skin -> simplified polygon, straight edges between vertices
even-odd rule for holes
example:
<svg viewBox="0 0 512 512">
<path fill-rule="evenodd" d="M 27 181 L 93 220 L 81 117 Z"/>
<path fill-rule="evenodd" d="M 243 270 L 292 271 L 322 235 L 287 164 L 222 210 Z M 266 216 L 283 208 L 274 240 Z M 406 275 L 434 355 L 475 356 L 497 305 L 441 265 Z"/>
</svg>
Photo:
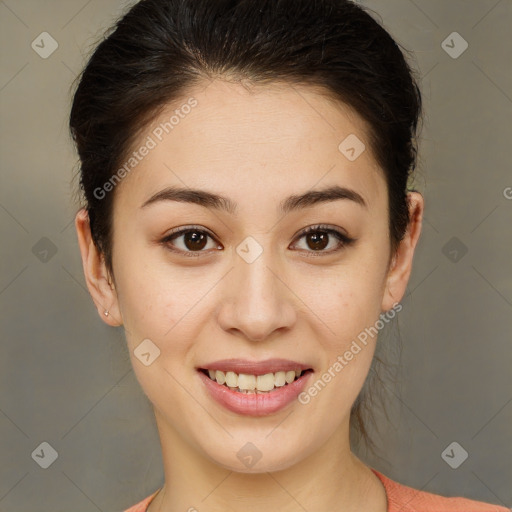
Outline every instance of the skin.
<svg viewBox="0 0 512 512">
<path fill-rule="evenodd" d="M 368 343 L 307 406 L 294 401 L 283 410 L 266 417 L 253 418 L 229 412 L 210 399 L 194 368 L 213 360 L 236 357 L 259 360 L 276 357 L 308 363 L 315 371 L 311 384 L 347 350 L 354 339 L 403 297 L 411 271 L 414 251 L 420 235 L 424 204 L 422 194 L 409 192 L 411 224 L 395 256 L 390 254 L 386 183 L 367 142 L 367 127 L 356 113 L 308 86 L 261 85 L 251 88 L 218 79 L 189 90 L 183 102 L 175 102 L 139 137 L 142 141 L 192 95 L 199 104 L 116 186 L 114 207 L 113 276 L 109 276 L 102 257 L 92 242 L 86 211 L 79 211 L 75 221 L 86 281 L 101 318 L 110 326 L 124 325 L 134 372 L 154 408 L 162 449 L 166 483 L 149 507 L 149 512 L 188 510 L 193 507 L 202 512 L 279 510 L 284 512 L 337 510 L 385 512 L 386 493 L 378 477 L 349 450 L 349 411 L 368 374 L 378 337 L 370 338 Z M 163 201 L 141 209 L 148 197 L 170 185 L 204 189 L 228 197 L 239 205 L 236 215 L 190 203 Z M 337 184 L 357 191 L 367 203 L 367 209 L 348 199 L 322 203 L 282 216 L 275 206 L 288 196 Z M 182 235 L 166 246 L 161 241 L 171 229 L 196 225 L 213 232 L 199 257 L 186 257 L 167 248 L 193 252 Z M 330 235 L 328 245 L 319 251 L 300 233 L 303 228 L 321 223 L 344 231 L 357 242 L 339 249 L 336 238 Z M 337 148 L 349 134 L 356 134 L 367 148 L 355 161 L 349 161 Z M 134 356 L 134 349 L 147 337 L 160 348 L 160 356 L 147 367 Z M 250 265 L 236 253 L 236 247 L 251 235 L 264 251 Z M 236 454 L 247 442 L 253 443 L 263 456 L 253 468 L 243 466 Z"/>
</svg>

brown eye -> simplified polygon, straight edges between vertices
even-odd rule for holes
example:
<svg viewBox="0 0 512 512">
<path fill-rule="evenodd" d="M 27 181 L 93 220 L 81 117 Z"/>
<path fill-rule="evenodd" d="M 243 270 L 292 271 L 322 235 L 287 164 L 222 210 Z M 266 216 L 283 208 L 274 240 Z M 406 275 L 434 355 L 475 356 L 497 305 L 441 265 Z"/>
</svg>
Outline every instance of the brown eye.
<svg viewBox="0 0 512 512">
<path fill-rule="evenodd" d="M 174 251 L 183 253 L 188 256 L 190 255 L 197 256 L 202 252 L 207 252 L 205 249 L 208 244 L 209 239 L 213 240 L 210 248 L 219 248 L 218 244 L 215 244 L 212 236 L 207 232 L 201 229 L 193 228 L 187 228 L 175 231 L 163 239 L 162 243 L 169 248 Z"/>
<path fill-rule="evenodd" d="M 310 253 L 319 253 L 318 256 L 330 254 L 340 250 L 356 241 L 357 240 L 347 236 L 338 230 L 325 226 L 319 225 L 321 226 L 311 226 L 305 229 L 299 236 L 299 240 L 304 239 L 306 247 L 298 248 Z M 329 250 L 325 250 L 329 245 L 334 246 Z M 334 240 L 334 244 L 331 244 L 331 240 Z"/>
<path fill-rule="evenodd" d="M 186 256 L 199 256 L 203 253 L 208 253 L 208 249 L 222 249 L 211 234 L 203 229 L 192 227 L 177 229 L 169 234 L 161 241 L 168 249 Z M 347 236 L 338 230 L 324 226 L 310 226 L 299 235 L 299 240 L 304 239 L 306 247 L 298 247 L 305 252 L 316 256 L 327 255 L 339 251 L 357 240 Z M 208 247 L 209 238 L 212 244 Z M 329 246 L 334 246 L 327 250 Z"/>
<path fill-rule="evenodd" d="M 314 250 L 323 250 L 328 245 L 329 241 L 329 235 L 325 232 L 316 232 L 306 235 L 306 240 L 309 247 Z"/>
<path fill-rule="evenodd" d="M 198 250 L 202 250 L 206 245 L 207 239 L 207 235 L 196 231 L 189 231 L 184 234 L 184 244 L 189 250 L 193 251 Z"/>
</svg>

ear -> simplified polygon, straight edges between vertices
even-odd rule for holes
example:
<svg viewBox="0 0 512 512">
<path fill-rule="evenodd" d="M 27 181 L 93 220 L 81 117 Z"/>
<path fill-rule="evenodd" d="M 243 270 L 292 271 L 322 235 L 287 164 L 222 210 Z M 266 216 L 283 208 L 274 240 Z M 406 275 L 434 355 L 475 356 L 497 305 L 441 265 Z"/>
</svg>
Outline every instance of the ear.
<svg viewBox="0 0 512 512">
<path fill-rule="evenodd" d="M 82 260 L 85 279 L 89 291 L 98 310 L 98 313 L 104 322 L 112 326 L 117 326 L 122 325 L 122 319 L 119 308 L 117 294 L 113 283 L 106 268 L 103 255 L 99 252 L 94 243 L 92 238 L 88 213 L 86 209 L 82 207 L 76 215 L 75 220 L 75 224 Z M 104 314 L 108 310 L 108 316 Z"/>
<path fill-rule="evenodd" d="M 422 195 L 417 191 L 407 193 L 410 221 L 407 231 L 396 252 L 391 263 L 386 279 L 385 290 L 381 307 L 383 311 L 388 311 L 403 298 L 411 272 L 415 247 L 419 239 L 421 231 L 424 208 L 424 200 Z"/>
</svg>

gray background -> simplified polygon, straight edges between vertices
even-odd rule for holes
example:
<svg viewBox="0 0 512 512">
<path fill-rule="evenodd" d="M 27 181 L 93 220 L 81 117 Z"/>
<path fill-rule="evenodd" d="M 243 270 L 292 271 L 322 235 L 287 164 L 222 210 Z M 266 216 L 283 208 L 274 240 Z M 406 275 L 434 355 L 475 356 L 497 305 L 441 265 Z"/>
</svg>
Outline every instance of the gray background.
<svg viewBox="0 0 512 512">
<path fill-rule="evenodd" d="M 0 199 L 1 250 L 0 293 L 1 335 L 0 376 L 0 511 L 119 511 L 152 493 L 163 481 L 159 440 L 149 404 L 136 382 L 125 346 L 122 328 L 111 328 L 102 323 L 85 286 L 73 219 L 78 206 L 72 194 L 77 161 L 67 134 L 71 82 L 82 67 L 91 45 L 125 7 L 119 0 L 1 0 L 1 176 Z M 512 96 L 511 51 L 512 1 L 492 0 L 369 0 L 361 3 L 376 10 L 387 28 L 402 45 L 414 51 L 427 111 L 417 186 L 427 199 L 424 226 L 402 312 L 379 336 L 383 346 L 395 347 L 399 334 L 403 344 L 398 384 L 384 387 L 390 421 L 380 414 L 380 433 L 374 436 L 381 448 L 380 457 L 360 452 L 366 462 L 395 480 L 434 493 L 472 498 L 512 506 L 511 434 L 512 416 L 511 354 L 512 284 L 512 175 L 510 167 Z M 455 440 L 469 453 L 466 462 L 453 470 L 440 454 Z M 30 44 L 46 30 L 60 45 L 51 56 L 43 60 Z M 45 440 L 59 453 L 52 466 L 42 469 L 30 454 Z M 456 30 L 470 45 L 458 58 L 452 58 L 440 44 Z M 452 460 L 461 456 L 460 448 L 454 449 Z M 447 42 L 458 51 L 461 42 Z"/>
</svg>

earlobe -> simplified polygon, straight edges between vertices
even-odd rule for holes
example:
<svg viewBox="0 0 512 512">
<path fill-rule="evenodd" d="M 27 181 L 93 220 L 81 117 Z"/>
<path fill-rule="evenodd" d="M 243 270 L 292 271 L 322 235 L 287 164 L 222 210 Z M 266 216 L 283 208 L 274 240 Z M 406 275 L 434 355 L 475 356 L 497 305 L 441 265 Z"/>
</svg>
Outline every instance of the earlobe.
<svg viewBox="0 0 512 512">
<path fill-rule="evenodd" d="M 411 273 L 415 248 L 418 242 L 421 232 L 424 207 L 424 200 L 422 195 L 418 192 L 408 192 L 408 198 L 410 222 L 407 231 L 394 256 L 387 275 L 385 290 L 381 307 L 382 311 L 387 311 L 391 309 L 395 303 L 400 302 L 404 295 Z"/>
<path fill-rule="evenodd" d="M 122 320 L 119 309 L 117 295 L 113 284 L 108 273 L 103 256 L 98 250 L 92 238 L 88 213 L 86 209 L 82 208 L 77 213 L 75 219 L 75 224 L 82 261 L 85 279 L 88 289 L 101 317 L 106 324 L 113 326 L 117 326 L 122 325 Z"/>
</svg>

